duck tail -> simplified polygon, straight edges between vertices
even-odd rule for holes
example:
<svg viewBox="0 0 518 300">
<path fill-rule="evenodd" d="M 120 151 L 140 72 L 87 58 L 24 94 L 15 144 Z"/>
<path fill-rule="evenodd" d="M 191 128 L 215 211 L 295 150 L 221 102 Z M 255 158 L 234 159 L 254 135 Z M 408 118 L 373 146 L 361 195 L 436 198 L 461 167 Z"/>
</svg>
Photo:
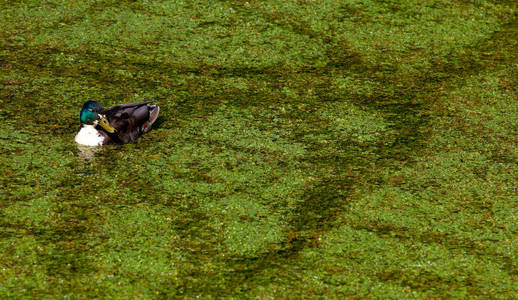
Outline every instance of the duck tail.
<svg viewBox="0 0 518 300">
<path fill-rule="evenodd" d="M 158 117 L 160 109 L 161 108 L 157 105 L 151 105 L 153 106 L 149 106 L 149 118 L 142 126 L 142 132 L 145 133 L 149 132 L 152 128 L 152 124 L 155 122 Z"/>
</svg>

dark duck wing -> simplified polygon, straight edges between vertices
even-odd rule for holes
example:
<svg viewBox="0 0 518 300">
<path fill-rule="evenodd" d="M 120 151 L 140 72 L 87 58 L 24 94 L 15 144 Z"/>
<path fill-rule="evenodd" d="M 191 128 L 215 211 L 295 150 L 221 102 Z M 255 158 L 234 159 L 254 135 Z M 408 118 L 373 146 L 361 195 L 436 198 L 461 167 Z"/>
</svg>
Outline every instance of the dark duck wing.
<svg viewBox="0 0 518 300">
<path fill-rule="evenodd" d="M 145 101 L 113 106 L 104 110 L 102 113 L 106 116 L 111 126 L 116 129 L 115 133 L 110 134 L 106 132 L 103 132 L 105 136 L 105 144 L 123 144 L 135 141 L 141 135 L 150 131 L 159 114 L 160 107 L 157 105 L 147 105 L 150 103 L 154 102 L 154 100 Z"/>
</svg>

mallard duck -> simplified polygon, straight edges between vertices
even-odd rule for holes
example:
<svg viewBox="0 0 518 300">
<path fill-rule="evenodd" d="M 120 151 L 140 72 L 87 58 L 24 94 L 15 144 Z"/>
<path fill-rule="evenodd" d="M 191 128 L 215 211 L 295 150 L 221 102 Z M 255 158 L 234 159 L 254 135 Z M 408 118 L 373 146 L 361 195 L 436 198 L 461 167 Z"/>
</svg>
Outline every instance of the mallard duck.
<svg viewBox="0 0 518 300">
<path fill-rule="evenodd" d="M 74 140 L 79 144 L 90 146 L 98 146 L 114 144 L 125 144 L 134 141 L 143 134 L 148 132 L 152 129 L 152 125 L 156 120 L 158 116 L 160 108 L 158 105 L 146 105 L 155 101 L 154 100 L 138 102 L 120 105 L 116 105 L 106 109 L 99 103 L 94 101 L 89 101 L 84 104 L 80 113 L 81 126 Z"/>
</svg>

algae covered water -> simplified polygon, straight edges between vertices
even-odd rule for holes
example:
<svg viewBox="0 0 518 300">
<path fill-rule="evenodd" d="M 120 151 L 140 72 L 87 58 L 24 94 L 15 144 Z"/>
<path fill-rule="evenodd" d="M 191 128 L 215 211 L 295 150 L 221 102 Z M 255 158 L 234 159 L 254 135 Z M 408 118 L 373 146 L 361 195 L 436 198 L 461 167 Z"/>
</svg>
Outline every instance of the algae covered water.
<svg viewBox="0 0 518 300">
<path fill-rule="evenodd" d="M 0 4 L 0 242 L 0 294 L 8 298 L 232 298 L 464 298 L 517 298 L 516 274 L 517 156 L 516 145 L 518 62 L 516 3 L 491 1 L 248 1 L 24 1 Z M 131 145 L 79 149 L 73 140 L 79 126 L 79 109 L 89 99 L 107 106 L 155 98 L 162 109 L 153 130 Z"/>
</svg>

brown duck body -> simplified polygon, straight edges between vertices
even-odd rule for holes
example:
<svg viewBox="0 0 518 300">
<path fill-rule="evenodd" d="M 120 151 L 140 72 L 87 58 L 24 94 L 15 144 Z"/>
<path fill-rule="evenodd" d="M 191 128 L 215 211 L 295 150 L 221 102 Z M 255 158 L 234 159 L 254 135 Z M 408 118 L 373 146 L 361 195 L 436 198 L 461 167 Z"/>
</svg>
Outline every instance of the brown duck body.
<svg viewBox="0 0 518 300">
<path fill-rule="evenodd" d="M 117 130 L 111 134 L 98 125 L 96 127 L 97 131 L 104 137 L 102 144 L 105 145 L 124 144 L 133 142 L 142 135 L 150 131 L 159 114 L 160 108 L 158 105 L 147 105 L 155 100 L 148 100 L 150 101 L 137 102 L 121 105 L 113 106 L 102 111 L 102 114 L 105 115 L 111 126 Z"/>
</svg>

